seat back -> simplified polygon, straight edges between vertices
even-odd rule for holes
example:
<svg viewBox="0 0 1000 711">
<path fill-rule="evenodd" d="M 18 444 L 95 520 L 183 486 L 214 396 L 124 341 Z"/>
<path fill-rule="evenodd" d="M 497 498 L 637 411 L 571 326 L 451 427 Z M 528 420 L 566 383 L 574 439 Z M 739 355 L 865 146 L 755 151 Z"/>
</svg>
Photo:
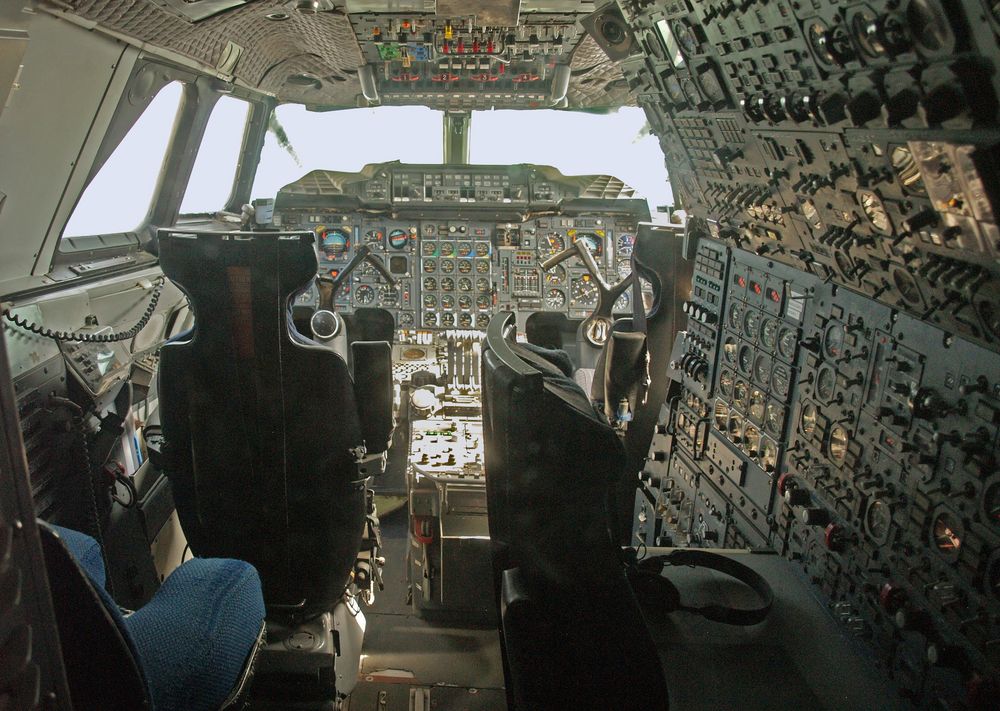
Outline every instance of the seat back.
<svg viewBox="0 0 1000 711">
<path fill-rule="evenodd" d="M 625 476 L 623 447 L 614 431 L 593 408 L 586 394 L 561 369 L 509 339 L 514 322 L 511 314 L 499 314 L 490 322 L 483 357 L 483 405 L 485 460 L 489 518 L 494 557 L 495 589 L 501 608 L 500 628 L 510 702 L 518 709 L 581 708 L 667 708 L 667 692 L 657 653 L 625 574 L 620 550 L 611 536 L 613 487 Z"/>
<path fill-rule="evenodd" d="M 162 230 L 158 239 L 162 271 L 187 294 L 196 317 L 193 331 L 162 346 L 159 378 L 161 421 L 165 443 L 164 464 L 171 481 L 180 521 L 193 551 L 201 557 L 233 557 L 252 563 L 261 574 L 267 607 L 308 611 L 328 608 L 344 592 L 361 540 L 365 515 L 363 448 L 365 441 L 353 382 L 345 360 L 297 333 L 291 321 L 290 303 L 315 277 L 317 265 L 313 235 L 265 233 L 189 234 Z M 387 440 L 371 443 L 373 451 L 384 451 Z"/>
</svg>

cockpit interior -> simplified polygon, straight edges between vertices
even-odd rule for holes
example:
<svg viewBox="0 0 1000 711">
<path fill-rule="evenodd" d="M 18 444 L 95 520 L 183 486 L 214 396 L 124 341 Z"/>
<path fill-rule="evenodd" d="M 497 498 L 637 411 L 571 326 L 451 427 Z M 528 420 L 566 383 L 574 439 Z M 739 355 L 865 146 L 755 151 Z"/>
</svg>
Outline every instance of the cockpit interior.
<svg viewBox="0 0 1000 711">
<path fill-rule="evenodd" d="M 0 709 L 15 711 L 276 711 L 821 710 L 984 711 L 1000 708 L 1000 38 L 1000 3 L 964 0 L 0 0 Z"/>
</svg>

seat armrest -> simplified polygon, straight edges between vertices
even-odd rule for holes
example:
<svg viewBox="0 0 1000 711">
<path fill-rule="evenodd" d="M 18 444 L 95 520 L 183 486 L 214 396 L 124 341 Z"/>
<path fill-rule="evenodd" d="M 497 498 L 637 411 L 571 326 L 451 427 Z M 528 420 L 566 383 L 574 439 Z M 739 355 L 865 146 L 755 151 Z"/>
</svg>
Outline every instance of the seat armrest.
<svg viewBox="0 0 1000 711">
<path fill-rule="evenodd" d="M 387 450 L 394 430 L 392 364 L 392 350 L 390 344 L 384 341 L 356 341 L 352 345 L 354 387 L 358 404 L 358 414 L 362 435 L 368 455 L 381 454 Z"/>
</svg>

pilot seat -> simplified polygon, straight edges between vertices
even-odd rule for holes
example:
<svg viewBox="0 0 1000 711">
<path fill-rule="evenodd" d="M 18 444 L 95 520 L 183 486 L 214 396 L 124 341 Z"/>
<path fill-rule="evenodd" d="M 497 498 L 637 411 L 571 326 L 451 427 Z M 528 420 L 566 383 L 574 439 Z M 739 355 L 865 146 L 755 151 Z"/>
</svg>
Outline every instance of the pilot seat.
<svg viewBox="0 0 1000 711">
<path fill-rule="evenodd" d="M 514 342 L 515 314 L 501 313 L 490 320 L 483 355 L 483 418 L 487 493 L 495 588 L 500 612 L 499 624 L 509 706 L 513 709 L 667 709 L 667 690 L 658 654 L 626 574 L 623 553 L 611 532 L 617 528 L 615 492 L 626 475 L 625 452 L 619 436 L 572 377 L 572 366 L 564 354 Z"/>
<path fill-rule="evenodd" d="M 271 679 L 276 687 L 303 687 L 303 680 L 317 680 L 321 695 L 347 695 L 356 681 L 365 622 L 354 595 L 377 583 L 377 521 L 366 479 L 382 471 L 393 427 L 390 343 L 353 342 L 353 374 L 343 356 L 297 332 L 291 319 L 291 304 L 316 276 L 317 258 L 312 233 L 190 233 L 161 229 L 158 247 L 162 271 L 184 291 L 196 316 L 193 330 L 166 343 L 161 350 L 159 386 L 164 468 L 170 480 L 181 525 L 195 556 L 235 558 L 250 562 L 261 574 L 269 629 L 258 679 Z"/>
</svg>

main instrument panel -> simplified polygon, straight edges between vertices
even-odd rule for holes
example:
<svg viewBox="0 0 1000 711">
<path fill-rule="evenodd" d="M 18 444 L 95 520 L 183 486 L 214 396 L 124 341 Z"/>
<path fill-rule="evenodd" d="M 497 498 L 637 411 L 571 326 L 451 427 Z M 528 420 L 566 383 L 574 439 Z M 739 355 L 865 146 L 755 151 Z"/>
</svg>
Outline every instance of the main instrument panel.
<svg viewBox="0 0 1000 711">
<path fill-rule="evenodd" d="M 312 173 L 278 193 L 272 223 L 283 229 L 311 229 L 317 236 L 321 274 L 337 275 L 354 255 L 358 245 L 367 245 L 385 264 L 397 284 L 391 285 L 369 265 L 363 264 L 337 296 L 336 309 L 347 314 L 359 308 L 382 308 L 392 313 L 398 329 L 483 329 L 497 310 L 517 311 L 522 322 L 533 312 L 555 312 L 572 319 L 585 319 L 597 304 L 597 285 L 578 258 L 544 271 L 539 263 L 577 242 L 584 241 L 609 283 L 630 275 L 630 259 L 639 222 L 650 218 L 645 201 L 630 198 L 631 190 L 609 176 L 565 177 L 545 166 L 417 166 L 386 164 L 367 167 L 358 174 Z M 631 312 L 630 294 L 626 292 L 614 306 L 619 313 Z M 316 295 L 310 291 L 301 296 L 299 304 L 315 305 Z M 319 194 L 318 185 L 330 186 Z"/>
</svg>

